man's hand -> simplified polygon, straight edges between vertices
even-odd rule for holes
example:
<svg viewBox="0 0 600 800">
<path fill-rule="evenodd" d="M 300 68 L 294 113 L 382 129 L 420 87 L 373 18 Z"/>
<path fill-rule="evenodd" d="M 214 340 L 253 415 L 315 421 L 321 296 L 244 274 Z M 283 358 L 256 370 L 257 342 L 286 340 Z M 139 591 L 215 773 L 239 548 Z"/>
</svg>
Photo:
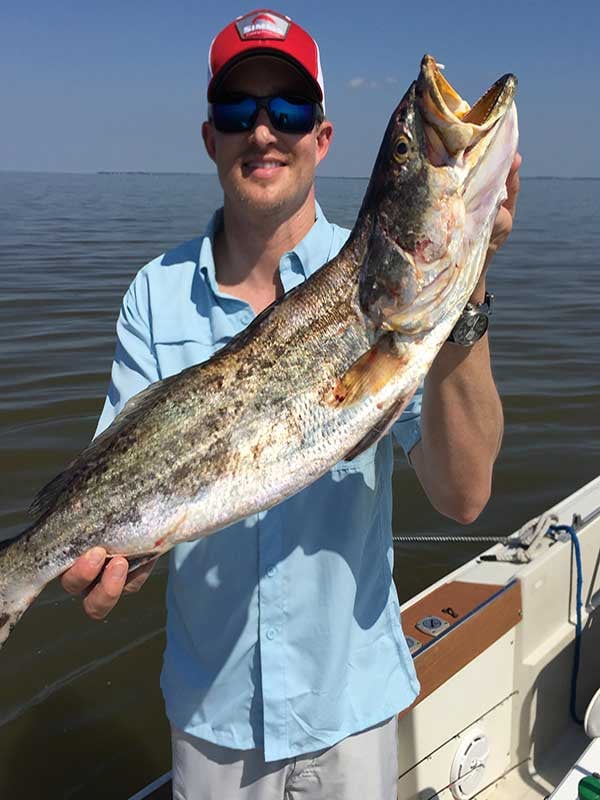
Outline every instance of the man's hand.
<svg viewBox="0 0 600 800">
<path fill-rule="evenodd" d="M 506 180 L 507 197 L 498 212 L 493 228 L 490 240 L 489 249 L 493 254 L 502 246 L 508 237 L 512 229 L 516 209 L 516 205 L 520 187 L 519 170 L 522 160 L 521 155 L 517 153 Z"/>
<path fill-rule="evenodd" d="M 519 170 L 522 160 L 521 155 L 517 153 L 506 180 L 507 197 L 499 210 L 494 223 L 482 273 L 471 297 L 472 301 L 479 303 L 484 301 L 486 273 L 493 256 L 504 243 L 510 234 L 512 229 L 516 210 L 516 205 L 520 187 Z"/>
<path fill-rule="evenodd" d="M 107 554 L 102 547 L 95 547 L 79 558 L 72 567 L 64 572 L 61 578 L 61 584 L 68 593 L 74 595 L 84 595 L 83 606 L 88 616 L 97 620 L 104 619 L 115 606 L 123 592 L 128 593 L 137 592 L 146 581 L 153 569 L 157 558 L 128 573 L 129 564 L 125 558 L 117 556 L 111 559 L 103 572 Z"/>
</svg>

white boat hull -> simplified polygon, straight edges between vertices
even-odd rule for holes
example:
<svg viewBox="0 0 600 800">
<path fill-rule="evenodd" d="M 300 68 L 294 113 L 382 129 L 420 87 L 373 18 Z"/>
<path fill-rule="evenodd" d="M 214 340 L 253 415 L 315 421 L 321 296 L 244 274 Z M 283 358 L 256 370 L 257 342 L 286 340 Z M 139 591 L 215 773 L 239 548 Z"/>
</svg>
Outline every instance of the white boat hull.
<svg viewBox="0 0 600 800">
<path fill-rule="evenodd" d="M 576 573 L 571 542 L 554 542 L 542 536 L 530 563 L 518 564 L 487 561 L 477 557 L 406 603 L 402 608 L 403 620 L 414 613 L 438 587 L 456 582 L 506 586 L 517 580 L 520 591 L 521 618 L 504 633 L 500 625 L 496 639 L 473 658 L 464 666 L 443 676 L 443 683 L 399 720 L 400 775 L 398 793 L 399 800 L 442 800 L 463 797 L 521 800 L 548 796 L 588 742 L 582 729 L 570 719 L 571 674 L 573 669 L 576 610 Z M 583 569 L 582 647 L 577 690 L 577 710 L 580 717 L 600 684 L 600 515 L 593 518 L 600 507 L 600 477 L 551 509 L 558 524 L 572 525 L 574 515 L 589 522 L 578 529 Z M 457 781 L 452 767 L 462 742 L 470 737 L 474 727 L 485 734 L 489 751 L 484 764 L 475 765 L 470 780 Z M 461 622 L 414 658 L 420 676 L 425 658 L 432 660 L 433 650 L 460 633 Z M 507 614 L 506 607 L 497 614 L 490 608 L 483 623 L 497 625 Z M 503 552 L 503 546 L 495 545 L 482 556 L 491 557 Z M 442 673 L 449 665 L 440 662 L 438 668 Z M 404 627 L 407 636 L 415 632 Z"/>
</svg>

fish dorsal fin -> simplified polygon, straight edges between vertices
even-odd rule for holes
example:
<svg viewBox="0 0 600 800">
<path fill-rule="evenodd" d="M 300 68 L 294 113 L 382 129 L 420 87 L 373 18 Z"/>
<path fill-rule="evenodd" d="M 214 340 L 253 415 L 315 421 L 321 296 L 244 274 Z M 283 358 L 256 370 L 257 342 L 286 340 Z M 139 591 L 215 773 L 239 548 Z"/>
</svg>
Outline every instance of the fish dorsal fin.
<svg viewBox="0 0 600 800">
<path fill-rule="evenodd" d="M 83 474 L 92 468 L 100 460 L 110 446 L 127 427 L 137 423 L 165 392 L 168 387 L 179 377 L 181 373 L 152 384 L 128 400 L 122 410 L 107 429 L 92 441 L 65 469 L 42 488 L 35 497 L 28 510 L 30 517 L 36 519 L 44 515 L 52 509 L 65 489 L 78 474 Z"/>
<path fill-rule="evenodd" d="M 153 407 L 158 399 L 166 394 L 166 390 L 182 376 L 187 370 L 153 383 L 129 399 L 121 411 L 108 428 L 104 431 L 83 451 L 82 455 L 96 447 L 111 441 L 119 435 L 125 427 L 140 420 L 149 409 Z"/>
</svg>

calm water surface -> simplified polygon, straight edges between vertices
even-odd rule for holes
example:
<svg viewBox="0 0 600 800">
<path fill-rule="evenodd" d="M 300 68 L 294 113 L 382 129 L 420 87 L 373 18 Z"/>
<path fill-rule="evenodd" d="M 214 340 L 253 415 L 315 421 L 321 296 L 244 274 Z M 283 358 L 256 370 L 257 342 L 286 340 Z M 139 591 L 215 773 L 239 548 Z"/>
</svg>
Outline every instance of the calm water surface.
<svg viewBox="0 0 600 800">
<path fill-rule="evenodd" d="M 221 194 L 215 177 L 193 175 L 64 175 L 0 173 L 0 539 L 18 533 L 26 524 L 25 511 L 36 491 L 85 446 L 93 432 L 106 389 L 114 342 L 114 326 L 121 297 L 138 268 L 164 250 L 201 232 Z M 474 534 L 506 534 L 598 474 L 600 449 L 600 328 L 597 315 L 600 304 L 600 181 L 524 180 L 517 223 L 510 242 L 493 264 L 489 284 L 496 297 L 492 336 L 495 375 L 504 401 L 507 432 L 495 475 L 494 495 L 483 515 L 468 531 Z M 141 594 L 126 599 L 103 624 L 86 620 L 77 601 L 66 597 L 58 586 L 49 586 L 16 629 L 0 656 L 0 798 L 124 798 L 169 767 L 169 740 L 158 683 L 164 631 L 165 564 L 161 563 Z M 477 553 L 481 545 L 419 545 L 397 548 L 395 578 L 403 600 Z M 439 516 L 429 506 L 411 472 L 399 456 L 395 481 L 395 533 L 464 533 L 465 529 Z M 352 226 L 367 182 L 359 179 L 319 179 L 318 196 L 331 221 Z"/>
</svg>

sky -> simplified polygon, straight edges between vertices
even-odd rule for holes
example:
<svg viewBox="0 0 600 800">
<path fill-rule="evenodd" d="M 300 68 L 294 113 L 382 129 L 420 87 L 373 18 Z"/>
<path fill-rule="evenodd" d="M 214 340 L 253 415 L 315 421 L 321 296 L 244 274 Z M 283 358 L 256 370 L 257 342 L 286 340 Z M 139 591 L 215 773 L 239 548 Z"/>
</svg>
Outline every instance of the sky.
<svg viewBox="0 0 600 800">
<path fill-rule="evenodd" d="M 539 0 L 394 2 L 385 0 L 367 3 L 282 0 L 274 8 L 300 22 L 319 42 L 325 82 L 328 117 L 334 122 L 334 144 L 318 172 L 323 176 L 369 176 L 389 116 L 417 73 L 422 55 L 428 52 L 446 66 L 445 75 L 461 95 L 472 104 L 502 73 L 517 74 L 523 176 L 600 177 L 600 94 L 598 76 L 600 65 L 600 0 Z M 22 0 L 4 5 L 0 25 L 0 170 L 87 172 L 105 171 L 215 172 L 203 148 L 200 131 L 205 112 L 207 50 L 214 34 L 236 17 L 258 6 L 236 2 L 136 0 Z"/>
</svg>

